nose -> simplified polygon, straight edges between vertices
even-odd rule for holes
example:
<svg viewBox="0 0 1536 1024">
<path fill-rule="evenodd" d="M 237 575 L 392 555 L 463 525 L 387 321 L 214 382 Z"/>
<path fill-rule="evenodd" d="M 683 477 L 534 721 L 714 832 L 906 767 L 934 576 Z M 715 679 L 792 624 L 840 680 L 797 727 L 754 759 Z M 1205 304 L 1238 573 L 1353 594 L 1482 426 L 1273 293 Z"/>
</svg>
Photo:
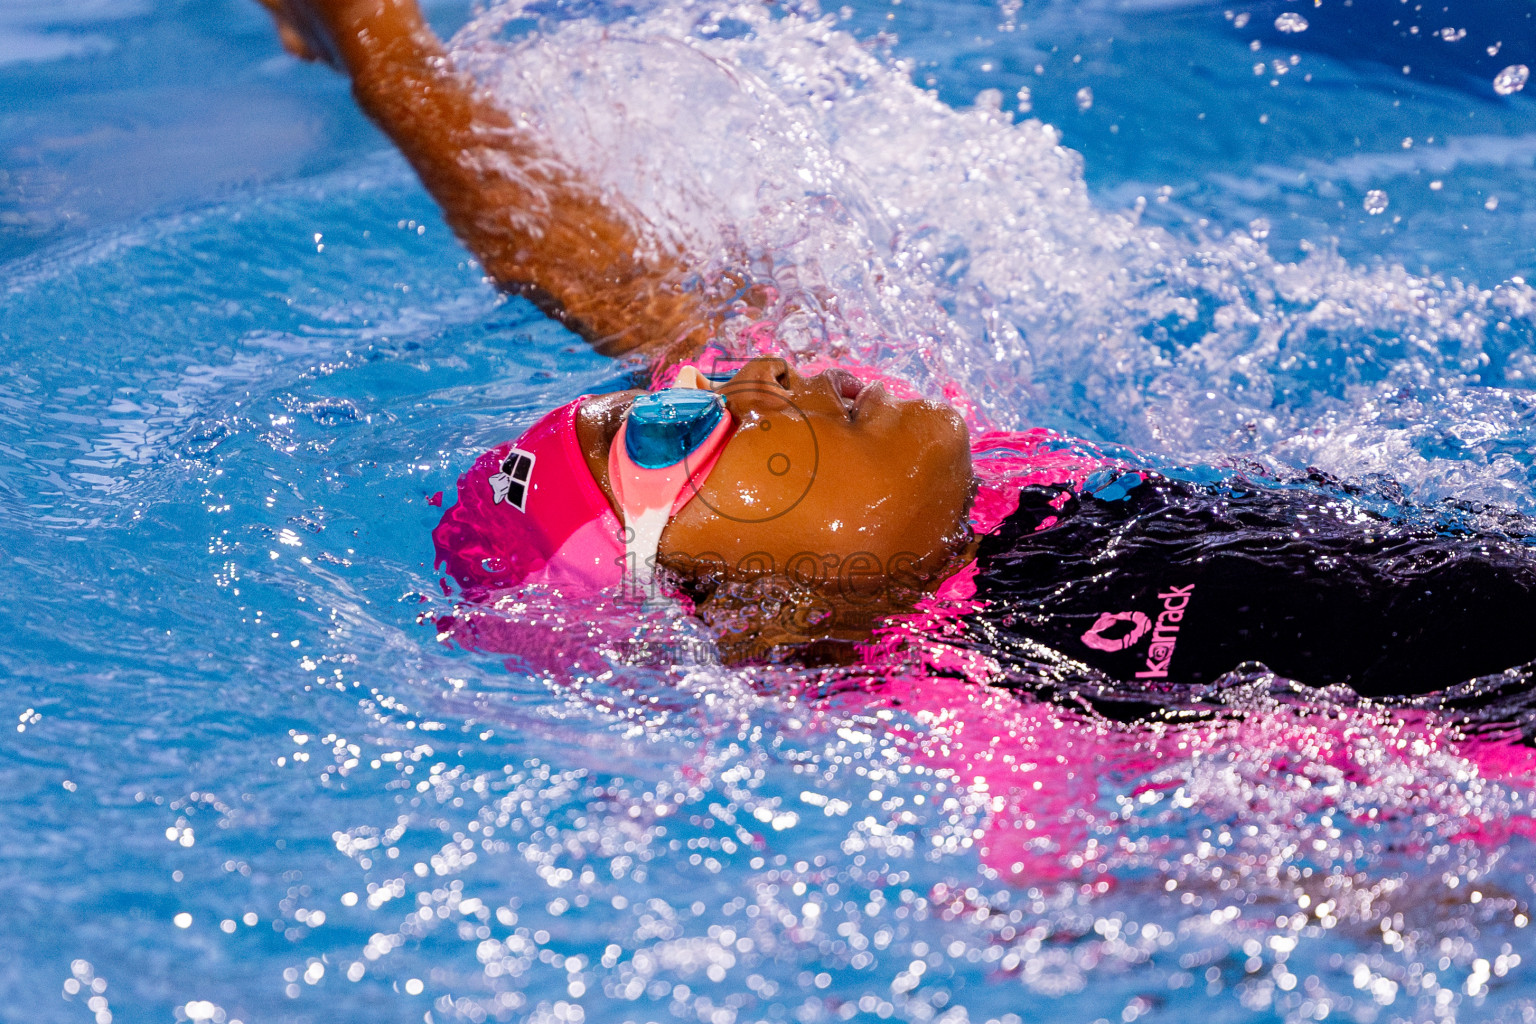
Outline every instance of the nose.
<svg viewBox="0 0 1536 1024">
<path fill-rule="evenodd" d="M 804 413 L 798 411 L 798 403 L 805 389 L 805 382 L 789 365 L 786 360 L 776 357 L 757 357 L 748 362 L 726 383 L 718 389 L 739 425 L 766 417 L 774 417 L 793 410 L 796 417 L 803 420 Z"/>
<path fill-rule="evenodd" d="M 793 389 L 798 382 L 798 378 L 785 359 L 777 357 L 763 356 L 754 358 L 745 364 L 721 390 L 728 390 L 739 385 L 748 385 L 755 388 L 772 387 L 788 391 Z"/>
</svg>

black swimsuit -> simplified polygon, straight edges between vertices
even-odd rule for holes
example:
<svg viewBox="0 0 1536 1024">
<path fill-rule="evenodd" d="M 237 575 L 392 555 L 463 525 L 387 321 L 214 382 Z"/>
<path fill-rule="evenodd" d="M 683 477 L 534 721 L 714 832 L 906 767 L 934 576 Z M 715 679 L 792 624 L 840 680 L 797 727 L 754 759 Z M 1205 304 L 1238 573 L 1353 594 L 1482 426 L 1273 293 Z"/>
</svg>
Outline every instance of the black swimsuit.
<svg viewBox="0 0 1536 1024">
<path fill-rule="evenodd" d="M 1209 684 L 1235 669 L 1272 672 L 1311 686 L 1345 684 L 1364 696 L 1419 695 L 1536 660 L 1536 548 L 1522 536 L 1530 522 L 1506 513 L 1495 532 L 1473 533 L 1453 520 L 1407 522 L 1368 510 L 1340 488 L 1324 483 L 1281 488 L 1195 485 L 1152 475 L 1137 485 L 1109 488 L 1115 500 L 1032 487 L 1022 492 L 1019 511 L 981 544 L 977 585 L 987 607 L 968 622 L 972 641 L 1024 676 L 1071 684 L 1074 675 L 1110 681 L 1124 692 L 1153 692 Z"/>
</svg>

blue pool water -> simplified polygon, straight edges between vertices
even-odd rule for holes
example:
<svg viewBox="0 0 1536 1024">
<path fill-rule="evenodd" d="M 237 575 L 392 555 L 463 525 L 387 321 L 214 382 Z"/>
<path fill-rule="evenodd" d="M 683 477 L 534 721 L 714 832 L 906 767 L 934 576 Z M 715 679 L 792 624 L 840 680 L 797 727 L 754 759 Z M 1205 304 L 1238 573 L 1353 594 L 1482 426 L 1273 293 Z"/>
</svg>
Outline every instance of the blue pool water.
<svg viewBox="0 0 1536 1024">
<path fill-rule="evenodd" d="M 999 740 L 1064 757 L 1032 812 L 1063 840 L 1016 865 L 994 858 L 1003 797 L 912 739 L 885 710 L 804 669 L 718 667 L 696 623 L 646 620 L 570 667 L 441 644 L 435 620 L 455 609 L 431 565 L 432 502 L 478 454 L 572 395 L 623 386 L 631 373 L 484 281 L 401 161 L 352 107 L 343 82 L 283 57 L 254 3 L 18 0 L 0 10 L 0 584 L 9 640 L 0 649 L 0 1020 L 13 1021 L 1041 1021 L 1521 1021 L 1536 1018 L 1532 774 L 1518 745 L 1474 752 L 1446 720 L 1360 712 L 1256 678 L 1230 696 L 1242 725 L 1196 733 L 1107 724 L 1055 707 L 1020 723 L 995 706 Z M 1317 466 L 1390 502 L 1485 501 L 1536 513 L 1535 136 L 1531 93 L 1496 94 L 1493 74 L 1536 58 L 1529 0 L 1412 4 L 1073 0 L 860 2 L 848 7 L 528 3 L 477 16 L 456 2 L 428 8 L 489 88 L 538 112 L 580 165 L 672 229 L 706 264 L 739 239 L 790 294 L 839 294 L 847 322 L 791 324 L 793 344 L 815 354 L 844 345 L 934 386 L 955 381 L 1002 427 L 1045 425 L 1211 468 L 1246 459 L 1281 473 Z M 501 613 L 567 636 L 586 628 L 576 611 L 533 603 Z M 1276 19 L 1300 11 L 1308 28 L 1280 33 Z"/>
</svg>

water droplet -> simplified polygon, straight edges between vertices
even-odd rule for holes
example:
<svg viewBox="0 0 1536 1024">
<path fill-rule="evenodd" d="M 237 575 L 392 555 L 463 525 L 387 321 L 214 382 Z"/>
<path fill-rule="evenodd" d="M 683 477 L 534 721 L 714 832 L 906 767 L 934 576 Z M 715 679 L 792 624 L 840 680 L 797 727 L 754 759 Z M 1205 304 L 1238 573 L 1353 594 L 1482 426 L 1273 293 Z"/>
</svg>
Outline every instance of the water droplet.
<svg viewBox="0 0 1536 1024">
<path fill-rule="evenodd" d="M 1387 209 L 1389 202 L 1387 194 L 1381 190 L 1369 190 L 1365 196 L 1363 205 L 1368 214 L 1375 215 L 1381 214 Z"/>
<path fill-rule="evenodd" d="M 1094 99 L 1091 87 L 1084 86 L 1076 92 L 1076 100 L 1079 111 L 1085 112 L 1093 106 Z"/>
<path fill-rule="evenodd" d="M 1300 14 L 1293 12 L 1284 12 L 1275 19 L 1275 26 L 1279 31 L 1289 33 L 1297 33 L 1307 30 L 1309 24 Z"/>
<path fill-rule="evenodd" d="M 1526 84 L 1529 77 L 1529 70 L 1527 66 L 1522 64 L 1516 64 L 1505 68 L 1496 75 L 1493 81 L 1493 87 L 1496 93 L 1506 96 L 1522 90 Z"/>
</svg>

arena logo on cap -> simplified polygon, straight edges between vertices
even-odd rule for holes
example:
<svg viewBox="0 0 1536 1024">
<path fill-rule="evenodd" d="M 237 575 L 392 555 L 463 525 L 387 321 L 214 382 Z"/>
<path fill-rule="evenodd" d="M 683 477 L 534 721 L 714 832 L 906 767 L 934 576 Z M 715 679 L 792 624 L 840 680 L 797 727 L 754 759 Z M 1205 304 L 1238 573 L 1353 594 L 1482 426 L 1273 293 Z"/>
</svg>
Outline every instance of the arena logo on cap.
<svg viewBox="0 0 1536 1024">
<path fill-rule="evenodd" d="M 531 475 L 536 459 L 535 455 L 514 447 L 502 463 L 501 472 L 487 477 L 493 493 L 493 504 L 508 503 L 520 511 L 525 511 Z"/>
<path fill-rule="evenodd" d="M 1154 625 L 1145 614 L 1135 611 L 1127 612 L 1101 613 L 1095 624 L 1081 636 L 1082 643 L 1093 649 L 1108 652 L 1117 652 L 1130 648 L 1151 632 L 1145 670 L 1134 673 L 1137 679 L 1167 679 L 1170 662 L 1175 652 L 1182 619 L 1196 585 L 1190 584 L 1182 587 L 1172 587 L 1156 595 L 1164 603 Z M 1129 631 L 1117 637 L 1107 635 L 1121 623 L 1129 623 Z"/>
</svg>

